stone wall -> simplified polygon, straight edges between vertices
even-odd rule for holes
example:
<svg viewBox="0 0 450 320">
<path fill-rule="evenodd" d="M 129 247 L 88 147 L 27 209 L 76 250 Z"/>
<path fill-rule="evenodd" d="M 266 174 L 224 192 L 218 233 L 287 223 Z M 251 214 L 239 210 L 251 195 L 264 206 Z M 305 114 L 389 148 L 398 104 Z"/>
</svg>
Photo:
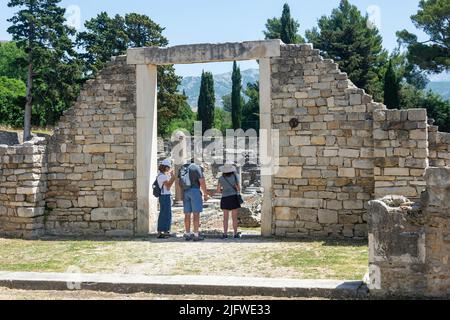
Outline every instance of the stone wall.
<svg viewBox="0 0 450 320">
<path fill-rule="evenodd" d="M 425 109 L 412 109 L 408 110 L 378 110 L 374 112 L 374 128 L 373 135 L 374 139 L 375 187 L 375 197 L 380 198 L 386 195 L 403 195 L 412 198 L 418 198 L 423 190 L 425 185 L 423 178 L 424 170 L 429 166 L 428 155 L 428 145 L 427 114 Z"/>
<path fill-rule="evenodd" d="M 345 73 L 340 72 L 337 64 L 330 60 L 323 59 L 310 45 L 283 45 L 280 58 L 272 58 L 272 102 L 273 128 L 280 130 L 280 169 L 274 178 L 274 234 L 282 236 L 327 236 L 366 237 L 366 202 L 372 198 L 374 186 L 372 123 L 372 111 L 385 107 L 372 102 L 371 97 L 353 85 Z M 298 127 L 291 128 L 290 119 L 297 119 L 299 123 Z"/>
<path fill-rule="evenodd" d="M 21 145 L 8 146 L 0 144 L 0 235 L 5 236 L 24 237 L 28 238 L 38 236 L 44 234 L 45 206 L 45 194 L 47 187 L 47 142 L 45 138 L 34 137 L 32 140 Z"/>
<path fill-rule="evenodd" d="M 450 133 L 438 132 L 438 126 L 429 126 L 428 130 L 429 152 L 430 166 L 441 167 L 450 165 Z"/>
<path fill-rule="evenodd" d="M 136 82 L 135 67 L 127 65 L 125 55 L 114 59 L 100 72 L 96 78 L 87 82 L 82 90 L 79 98 L 75 105 L 64 114 L 59 123 L 49 144 L 48 189 L 46 200 L 49 211 L 45 231 L 49 234 L 65 234 L 134 235 L 136 199 L 135 172 L 135 134 L 136 122 L 135 118 L 136 106 L 135 102 Z"/>
<path fill-rule="evenodd" d="M 380 295 L 446 297 L 450 297 L 450 275 L 448 261 L 450 253 L 450 168 L 427 168 L 425 176 L 427 191 L 423 194 L 420 202 L 414 203 L 401 196 L 388 196 L 380 200 L 370 201 L 369 206 L 369 286 L 373 295 Z"/>
</svg>

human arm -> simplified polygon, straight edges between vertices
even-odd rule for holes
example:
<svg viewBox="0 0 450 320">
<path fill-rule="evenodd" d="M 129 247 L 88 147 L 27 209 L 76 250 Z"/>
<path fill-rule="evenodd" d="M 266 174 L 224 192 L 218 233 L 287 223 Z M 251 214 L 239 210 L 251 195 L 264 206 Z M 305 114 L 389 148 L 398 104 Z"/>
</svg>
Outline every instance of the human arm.
<svg viewBox="0 0 450 320">
<path fill-rule="evenodd" d="M 163 184 L 166 188 L 166 189 L 170 190 L 176 179 L 176 177 L 173 173 L 173 171 L 171 171 L 170 174 L 171 174 L 171 178 L 170 179 L 165 181 Z"/>
<path fill-rule="evenodd" d="M 199 181 L 200 187 L 203 194 L 204 201 L 207 201 L 209 198 L 208 192 L 206 187 L 206 183 L 204 178 L 200 178 Z"/>
</svg>

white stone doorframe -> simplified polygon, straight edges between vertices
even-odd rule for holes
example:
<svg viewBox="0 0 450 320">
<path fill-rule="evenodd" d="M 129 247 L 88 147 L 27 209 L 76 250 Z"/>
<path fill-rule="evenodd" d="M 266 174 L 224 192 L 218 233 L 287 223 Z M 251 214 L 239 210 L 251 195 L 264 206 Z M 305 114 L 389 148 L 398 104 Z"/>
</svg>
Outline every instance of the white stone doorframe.
<svg viewBox="0 0 450 320">
<path fill-rule="evenodd" d="M 136 174 L 137 202 L 136 235 L 143 236 L 156 231 L 156 221 L 158 216 L 156 199 L 152 199 L 152 183 L 157 174 L 157 65 L 184 64 L 246 60 L 259 60 L 260 72 L 260 128 L 268 130 L 270 141 L 271 133 L 271 98 L 270 57 L 280 57 L 281 40 L 266 40 L 235 43 L 186 45 L 164 48 L 153 47 L 135 48 L 127 50 L 127 64 L 136 65 L 136 101 L 137 105 L 136 116 Z M 262 176 L 261 181 L 264 191 L 263 196 L 261 232 L 263 236 L 270 236 L 272 232 L 272 176 Z"/>
</svg>

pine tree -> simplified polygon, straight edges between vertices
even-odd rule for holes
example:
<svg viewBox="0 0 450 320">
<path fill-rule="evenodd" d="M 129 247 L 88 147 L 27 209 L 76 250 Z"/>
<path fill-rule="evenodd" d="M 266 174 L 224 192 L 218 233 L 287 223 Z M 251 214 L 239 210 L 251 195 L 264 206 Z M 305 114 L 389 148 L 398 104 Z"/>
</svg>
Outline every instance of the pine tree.
<svg viewBox="0 0 450 320">
<path fill-rule="evenodd" d="M 12 18 L 7 20 L 13 24 L 8 29 L 18 47 L 26 52 L 27 75 L 26 84 L 26 97 L 24 121 L 24 141 L 31 138 L 32 110 L 36 105 L 38 113 L 44 113 L 43 122 L 53 122 L 74 97 L 78 95 L 78 83 L 80 76 L 80 66 L 71 37 L 75 34 L 75 30 L 65 25 L 65 9 L 58 6 L 60 0 L 10 0 L 7 7 L 20 7 Z"/>
<path fill-rule="evenodd" d="M 399 108 L 400 104 L 400 86 L 394 69 L 392 64 L 392 60 L 390 60 L 388 66 L 385 76 L 384 83 L 384 104 L 390 109 L 394 109 Z"/>
<path fill-rule="evenodd" d="M 231 101 L 231 105 L 232 125 L 234 130 L 241 128 L 242 110 L 242 98 L 241 94 L 242 86 L 242 79 L 240 69 L 237 64 L 235 60 L 233 64 L 232 79 L 232 88 Z"/>
<path fill-rule="evenodd" d="M 266 25 L 266 30 L 264 31 L 265 39 L 281 39 L 284 43 L 289 44 L 297 44 L 305 42 L 304 38 L 298 34 L 298 30 L 300 26 L 298 22 L 291 17 L 289 4 L 285 3 L 283 7 L 282 15 L 279 19 L 275 17 L 267 20 Z"/>
<path fill-rule="evenodd" d="M 201 78 L 201 83 L 198 101 L 198 112 L 197 119 L 202 122 L 202 133 L 209 129 L 213 128 L 214 122 L 215 97 L 214 88 L 214 82 L 212 73 L 203 71 Z"/>
<path fill-rule="evenodd" d="M 387 53 L 382 47 L 382 38 L 378 30 L 368 24 L 368 17 L 361 14 L 357 7 L 352 5 L 346 0 L 341 0 L 339 7 L 333 10 L 331 15 L 321 17 L 318 22 L 318 28 L 306 31 L 306 36 L 309 42 L 313 43 L 314 47 L 321 50 L 323 55 L 327 58 L 333 59 L 338 63 L 341 70 L 347 73 L 354 84 L 358 87 L 364 89 L 369 93 L 373 95 L 375 99 L 381 101 L 383 98 L 383 75 L 382 68 L 387 61 Z"/>
</svg>

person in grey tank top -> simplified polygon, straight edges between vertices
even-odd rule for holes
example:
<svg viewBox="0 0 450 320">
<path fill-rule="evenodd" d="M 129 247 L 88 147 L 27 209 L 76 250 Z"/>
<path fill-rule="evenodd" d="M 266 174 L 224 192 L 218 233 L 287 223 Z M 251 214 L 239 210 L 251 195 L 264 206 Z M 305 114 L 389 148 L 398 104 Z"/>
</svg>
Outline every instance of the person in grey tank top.
<svg viewBox="0 0 450 320">
<path fill-rule="evenodd" d="M 224 231 L 223 236 L 224 239 L 228 238 L 228 232 L 229 214 L 231 211 L 233 226 L 234 233 L 233 238 L 240 238 L 240 233 L 238 233 L 238 210 L 241 206 L 239 200 L 238 195 L 240 192 L 240 188 L 239 179 L 236 173 L 236 168 L 231 164 L 226 164 L 218 169 L 222 172 L 222 176 L 219 178 L 216 193 L 222 193 L 221 202 L 221 208 L 224 214 L 223 227 Z"/>
</svg>

